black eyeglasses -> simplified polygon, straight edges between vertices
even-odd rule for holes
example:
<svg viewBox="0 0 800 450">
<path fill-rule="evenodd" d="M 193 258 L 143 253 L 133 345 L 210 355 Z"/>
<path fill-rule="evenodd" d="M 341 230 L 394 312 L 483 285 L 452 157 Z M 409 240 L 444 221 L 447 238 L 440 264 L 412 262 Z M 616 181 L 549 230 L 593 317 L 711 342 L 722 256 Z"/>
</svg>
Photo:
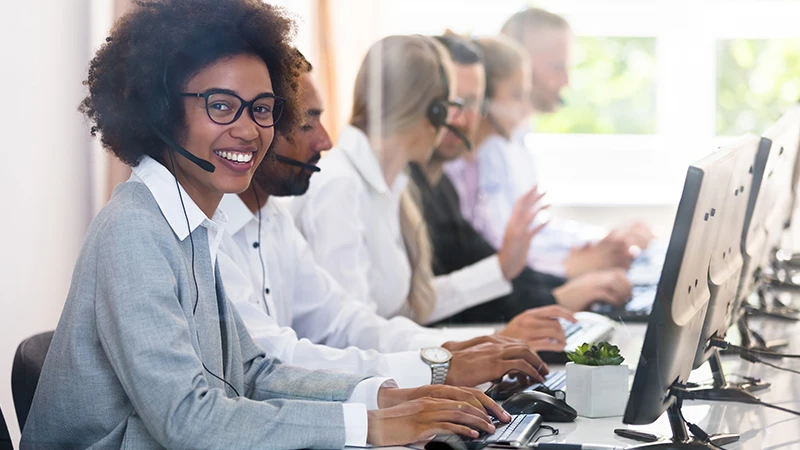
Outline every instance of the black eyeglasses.
<svg viewBox="0 0 800 450">
<path fill-rule="evenodd" d="M 200 93 L 180 93 L 184 97 L 204 98 L 207 115 L 213 122 L 222 125 L 228 125 L 239 119 L 246 107 L 251 118 L 259 127 L 266 128 L 274 126 L 281 117 L 285 100 L 273 94 L 261 94 L 251 101 L 246 101 L 231 91 L 222 89 L 213 89 Z"/>
</svg>

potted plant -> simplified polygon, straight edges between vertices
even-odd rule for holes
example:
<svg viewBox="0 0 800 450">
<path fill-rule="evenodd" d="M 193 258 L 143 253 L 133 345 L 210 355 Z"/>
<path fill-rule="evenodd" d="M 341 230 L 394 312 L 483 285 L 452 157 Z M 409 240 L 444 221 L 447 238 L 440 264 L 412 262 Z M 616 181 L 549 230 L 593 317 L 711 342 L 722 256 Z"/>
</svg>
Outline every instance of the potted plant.
<svg viewBox="0 0 800 450">
<path fill-rule="evenodd" d="M 628 366 L 620 364 L 624 361 L 617 346 L 603 342 L 596 344 L 585 343 L 571 352 L 567 352 L 567 356 L 570 361 L 566 366 L 566 378 L 567 400 L 580 416 L 591 418 L 619 416 L 623 415 L 628 395 Z"/>
</svg>

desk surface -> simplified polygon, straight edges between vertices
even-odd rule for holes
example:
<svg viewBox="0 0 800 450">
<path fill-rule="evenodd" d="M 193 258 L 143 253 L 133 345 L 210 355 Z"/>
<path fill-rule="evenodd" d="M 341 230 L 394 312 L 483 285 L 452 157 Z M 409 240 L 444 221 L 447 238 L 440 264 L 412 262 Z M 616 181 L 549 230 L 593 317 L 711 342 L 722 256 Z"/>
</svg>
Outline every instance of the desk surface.
<svg viewBox="0 0 800 450">
<path fill-rule="evenodd" d="M 686 401 L 683 410 L 687 420 L 696 424 L 709 433 L 734 433 L 740 435 L 740 442 L 727 445 L 725 449 L 800 449 L 800 417 L 761 406 L 721 402 Z M 655 423 L 644 426 L 630 426 L 622 424 L 621 417 L 598 419 L 588 419 L 580 417 L 573 423 L 555 425 L 561 431 L 555 438 L 542 438 L 539 442 L 590 443 L 613 445 L 621 447 L 636 445 L 635 441 L 618 437 L 612 432 L 616 428 L 631 428 L 666 437 L 671 435 L 669 423 L 665 413 Z M 762 365 L 755 365 L 734 356 L 725 356 L 723 360 L 723 367 L 727 377 L 736 382 L 736 374 L 757 377 L 772 383 L 772 387 L 757 394 L 763 401 L 800 411 L 800 375 L 778 370 Z M 617 342 L 624 355 L 630 355 L 627 363 L 636 368 L 646 326 L 637 324 L 624 327 L 617 331 L 613 340 Z M 764 332 L 768 338 L 791 337 L 793 341 L 789 351 L 800 352 L 800 342 L 793 338 L 800 330 L 800 324 L 773 320 L 755 324 L 754 328 Z M 708 383 L 711 379 L 711 372 L 707 363 L 691 374 L 690 381 Z M 782 366 L 800 369 L 800 361 L 785 360 L 774 361 Z"/>
<path fill-rule="evenodd" d="M 740 435 L 740 441 L 726 446 L 726 449 L 764 450 L 769 449 L 800 449 L 800 416 L 796 416 L 762 406 L 720 402 L 686 401 L 683 408 L 686 419 L 712 434 L 721 433 L 735 433 Z M 666 437 L 671 435 L 667 417 L 664 413 L 661 418 L 652 424 L 644 426 L 633 426 L 623 425 L 621 417 L 590 419 L 580 417 L 573 423 L 549 423 L 560 430 L 557 437 L 543 437 L 538 442 L 581 443 L 603 444 L 623 447 L 634 446 L 637 442 L 616 436 L 612 430 L 619 428 L 631 428 Z M 771 383 L 772 387 L 757 394 L 763 401 L 800 411 L 800 375 L 778 370 L 762 365 L 755 365 L 735 357 L 723 357 L 723 366 L 727 377 L 736 382 L 736 375 L 759 377 Z M 642 324 L 626 324 L 617 330 L 612 340 L 619 345 L 629 367 L 636 368 L 646 327 Z M 800 324 L 773 320 L 766 320 L 761 323 L 755 322 L 753 328 L 764 332 L 766 339 L 788 337 L 794 342 L 785 352 L 800 353 L 800 339 L 793 338 L 800 333 Z M 711 380 L 711 371 L 706 364 L 691 374 L 690 380 L 696 382 L 707 382 Z M 787 359 L 774 361 L 779 365 L 800 370 L 800 361 Z M 550 431 L 542 429 L 540 433 L 546 435 Z M 564 367 L 552 366 L 553 370 Z M 423 448 L 421 444 L 413 447 Z"/>
</svg>

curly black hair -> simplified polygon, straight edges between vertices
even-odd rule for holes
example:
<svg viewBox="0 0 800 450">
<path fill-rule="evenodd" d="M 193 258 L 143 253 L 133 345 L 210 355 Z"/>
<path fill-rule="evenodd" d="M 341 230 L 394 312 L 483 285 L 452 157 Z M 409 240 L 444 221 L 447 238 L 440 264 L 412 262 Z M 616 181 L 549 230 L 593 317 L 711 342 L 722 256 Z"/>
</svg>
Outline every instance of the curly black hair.
<svg viewBox="0 0 800 450">
<path fill-rule="evenodd" d="M 290 42 L 295 32 L 295 25 L 281 9 L 256 0 L 142 0 L 115 24 L 105 44 L 100 48 L 91 62 L 87 80 L 83 83 L 89 87 L 89 93 L 78 109 L 93 123 L 92 134 L 100 133 L 103 146 L 129 166 L 136 166 L 144 154 L 160 160 L 164 145 L 154 132 L 154 127 L 180 142 L 185 134 L 185 111 L 179 94 L 190 78 L 219 59 L 240 54 L 252 54 L 262 59 L 268 68 L 275 93 L 287 100 L 281 118 L 275 126 L 278 132 L 290 131 L 299 117 L 297 99 L 301 63 Z"/>
</svg>

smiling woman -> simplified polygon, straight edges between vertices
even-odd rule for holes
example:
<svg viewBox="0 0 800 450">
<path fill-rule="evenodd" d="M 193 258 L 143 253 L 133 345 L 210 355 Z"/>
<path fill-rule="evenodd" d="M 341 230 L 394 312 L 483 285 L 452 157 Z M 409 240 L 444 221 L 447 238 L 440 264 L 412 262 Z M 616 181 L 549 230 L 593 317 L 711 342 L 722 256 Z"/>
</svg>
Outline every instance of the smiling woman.
<svg viewBox="0 0 800 450">
<path fill-rule="evenodd" d="M 444 430 L 476 437 L 480 431 L 494 431 L 488 413 L 511 420 L 489 397 L 447 386 L 398 390 L 393 380 L 294 368 L 267 356 L 253 340 L 227 297 L 217 269 L 217 254 L 227 217 L 217 209 L 223 194 L 244 192 L 273 139 L 275 128 L 293 129 L 299 74 L 299 56 L 288 44 L 293 24 L 277 9 L 258 0 L 161 0 L 142 3 L 119 21 L 92 62 L 87 83 L 90 93 L 81 106 L 109 151 L 134 168 L 130 181 L 121 184 L 90 226 L 74 272 L 71 289 L 45 361 L 21 440 L 21 448 L 99 447 L 104 448 L 338 448 L 348 446 L 407 444 Z"/>
<path fill-rule="evenodd" d="M 365 444 L 367 417 L 363 407 L 349 410 L 340 403 L 354 396 L 356 386 L 373 398 L 384 380 L 365 380 L 361 376 L 324 374 L 291 368 L 267 358 L 250 337 L 230 305 L 216 271 L 216 251 L 225 220 L 216 210 L 223 194 L 244 191 L 273 138 L 275 126 L 292 125 L 299 73 L 289 41 L 293 25 L 281 12 L 256 0 L 164 0 L 143 3 L 120 20 L 91 63 L 88 80 L 89 95 L 80 106 L 109 151 L 134 168 L 131 179 L 117 187 L 112 198 L 91 223 L 75 269 L 71 288 L 45 362 L 21 442 L 22 448 L 61 447 L 245 447 L 329 448 Z M 286 397 L 329 401 L 317 403 L 289 401 Z M 362 437 L 345 431 L 356 426 L 364 428 Z"/>
</svg>

